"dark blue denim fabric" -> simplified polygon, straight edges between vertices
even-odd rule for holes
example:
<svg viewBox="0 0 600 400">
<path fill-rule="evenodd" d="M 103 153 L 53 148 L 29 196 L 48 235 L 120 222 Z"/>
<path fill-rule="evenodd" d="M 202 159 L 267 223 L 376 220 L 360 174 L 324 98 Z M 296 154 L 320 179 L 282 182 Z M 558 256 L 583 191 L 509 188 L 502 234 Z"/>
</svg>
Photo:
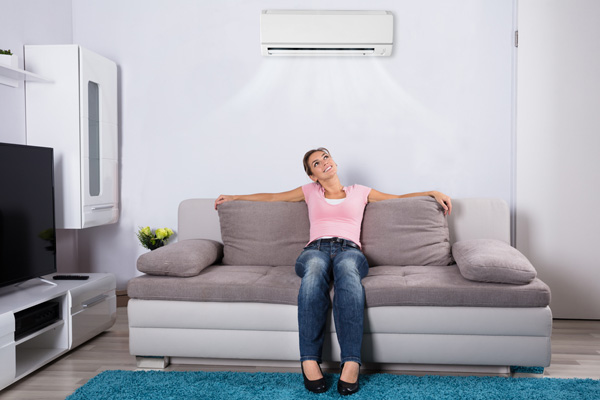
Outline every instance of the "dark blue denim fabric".
<svg viewBox="0 0 600 400">
<path fill-rule="evenodd" d="M 298 297 L 298 318 L 301 361 L 314 360 L 321 363 L 321 358 L 327 318 L 330 302 L 330 284 L 332 280 L 334 288 L 333 311 L 336 332 L 341 351 L 341 364 L 350 361 L 361 363 L 361 353 L 365 299 L 364 289 L 360 281 L 367 275 L 369 267 L 366 258 L 353 242 L 340 239 L 338 240 L 316 240 L 306 247 L 296 261 L 295 271 L 302 279 Z"/>
</svg>

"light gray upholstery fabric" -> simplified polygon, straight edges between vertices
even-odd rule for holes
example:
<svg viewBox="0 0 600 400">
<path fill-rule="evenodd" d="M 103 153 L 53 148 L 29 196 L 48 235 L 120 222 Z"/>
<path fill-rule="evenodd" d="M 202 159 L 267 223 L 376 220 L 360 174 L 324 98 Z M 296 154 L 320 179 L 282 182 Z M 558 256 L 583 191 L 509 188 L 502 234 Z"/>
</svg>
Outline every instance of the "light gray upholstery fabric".
<svg viewBox="0 0 600 400">
<path fill-rule="evenodd" d="M 247 265 L 240 266 L 226 265 L 214 265 L 205 269 L 197 276 L 186 278 L 160 277 L 141 276 L 130 280 L 128 286 L 128 295 L 134 298 L 160 300 L 207 301 L 234 302 L 253 302 L 297 305 L 297 298 L 301 279 L 295 274 L 294 267 L 289 266 L 285 267 L 255 266 Z"/>
<path fill-rule="evenodd" d="M 401 266 L 419 265 L 424 266 L 435 265 L 440 266 L 452 264 L 451 249 L 447 221 L 439 204 L 432 197 L 417 197 L 412 198 L 387 200 L 368 204 L 366 208 L 362 226 L 362 238 L 363 252 L 367 258 L 370 266 L 388 265 Z"/>
<path fill-rule="evenodd" d="M 223 264 L 232 265 L 265 265 L 269 266 L 286 265 L 295 265 L 295 261 L 309 240 L 309 221 L 306 203 L 273 202 L 230 201 L 219 205 L 218 209 L 222 237 L 224 245 L 224 253 Z"/>
<path fill-rule="evenodd" d="M 454 257 L 462 275 L 469 280 L 484 282 L 491 282 L 511 284 L 526 284 L 532 281 L 537 275 L 536 270 L 527 258 L 519 251 L 508 244 L 498 240 L 490 239 L 474 239 L 456 242 L 452 247 Z"/>
<path fill-rule="evenodd" d="M 189 239 L 164 246 L 144 254 L 139 257 L 137 261 L 137 269 L 142 272 L 152 275 L 187 277 L 198 275 L 203 269 L 216 262 L 221 260 L 223 245 L 217 241 L 202 239 Z"/>
<path fill-rule="evenodd" d="M 456 265 L 444 266 L 408 267 L 386 266 L 371 268 L 367 277 L 363 279 L 366 295 L 367 307 L 392 306 L 460 306 L 483 307 L 542 307 L 548 305 L 550 300 L 549 287 L 537 278 L 528 285 L 509 285 L 468 281 L 461 275 Z M 230 302 L 257 302 L 296 305 L 301 279 L 296 275 L 293 266 L 268 267 L 264 266 L 247 266 L 213 265 L 202 271 L 198 276 L 185 278 L 140 276 L 129 281 L 128 295 L 133 298 L 153 300 L 209 301 Z"/>
<path fill-rule="evenodd" d="M 446 219 L 434 198 L 417 198 L 393 200 L 369 204 L 365 212 L 362 237 L 363 249 L 371 264 L 369 274 L 363 281 L 368 307 L 395 306 L 541 307 L 548 306 L 550 299 L 550 289 L 538 278 L 525 285 L 511 285 L 470 281 L 462 276 L 457 265 L 447 265 L 452 262 Z M 294 271 L 295 260 L 308 240 L 309 234 L 308 212 L 305 203 L 275 203 L 235 201 L 219 205 L 220 222 L 224 245 L 223 265 L 211 265 L 190 278 L 145 276 L 135 278 L 129 282 L 128 293 L 132 298 L 160 300 L 239 302 L 253 302 L 295 305 L 301 280 Z M 172 269 L 161 269 L 156 264 L 145 272 L 152 271 L 173 275 Z M 176 250 L 175 245 L 168 245 L 161 251 Z M 183 256 L 175 251 L 172 257 Z"/>
<path fill-rule="evenodd" d="M 363 279 L 368 306 L 406 305 L 417 306 L 460 306 L 483 307 L 543 307 L 550 304 L 550 288 L 538 278 L 526 285 L 510 285 L 495 283 L 476 282 L 465 279 L 461 274 L 456 264 L 448 266 L 409 266 L 405 267 L 385 266 L 371 268 L 367 277 Z"/>
</svg>

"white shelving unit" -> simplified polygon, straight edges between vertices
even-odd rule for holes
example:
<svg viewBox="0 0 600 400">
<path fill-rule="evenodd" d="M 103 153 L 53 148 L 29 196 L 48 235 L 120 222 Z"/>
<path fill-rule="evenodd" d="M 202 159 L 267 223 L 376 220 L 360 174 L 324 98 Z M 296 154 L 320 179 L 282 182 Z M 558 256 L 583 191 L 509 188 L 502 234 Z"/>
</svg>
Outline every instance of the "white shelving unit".
<svg viewBox="0 0 600 400">
<path fill-rule="evenodd" d="M 0 390 L 24 377 L 112 326 L 116 319 L 116 280 L 113 274 L 97 273 L 91 274 L 88 280 L 54 281 L 58 286 L 52 286 L 39 280 L 30 280 L 20 285 L 0 288 L 0 366 Z M 51 324 L 15 341 L 15 314 L 47 302 L 57 302 L 59 306 L 59 319 Z M 43 278 L 52 280 L 52 275 Z"/>
<path fill-rule="evenodd" d="M 52 82 L 51 80 L 37 74 L 29 72 L 25 70 L 18 68 L 14 68 L 10 66 L 6 65 L 0 64 L 0 84 L 6 85 L 12 87 L 18 87 L 20 82 L 26 81 L 45 82 Z"/>
<path fill-rule="evenodd" d="M 118 100 L 118 69 L 115 62 L 75 44 L 65 45 L 24 45 L 26 70 L 52 78 L 53 84 L 27 82 L 25 91 L 27 144 L 53 148 L 55 160 L 55 204 L 57 229 L 80 229 L 118 222 L 119 214 Z"/>
<path fill-rule="evenodd" d="M 50 361 L 53 360 L 69 350 L 67 346 L 68 345 L 64 339 L 65 324 L 64 320 L 60 320 L 55 323 L 16 342 L 15 343 L 16 352 L 15 381 L 18 380 L 41 367 Z"/>
</svg>

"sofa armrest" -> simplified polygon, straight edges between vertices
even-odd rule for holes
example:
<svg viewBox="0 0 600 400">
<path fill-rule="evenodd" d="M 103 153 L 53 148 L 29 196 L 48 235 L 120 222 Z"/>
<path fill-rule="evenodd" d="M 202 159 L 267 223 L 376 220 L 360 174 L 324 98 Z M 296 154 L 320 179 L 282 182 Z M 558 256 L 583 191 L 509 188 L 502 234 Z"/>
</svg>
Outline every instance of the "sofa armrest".
<svg viewBox="0 0 600 400">
<path fill-rule="evenodd" d="M 492 239 L 473 239 L 456 242 L 452 247 L 452 253 L 462 275 L 467 279 L 475 281 L 486 282 L 516 284 L 527 284 L 536 278 L 537 273 L 535 269 L 528 259 L 519 251 L 503 241 Z"/>
<path fill-rule="evenodd" d="M 223 255 L 223 245 L 216 241 L 204 239 L 190 239 L 173 243 L 144 254 L 139 257 L 137 261 L 137 269 L 142 272 L 151 275 L 186 277 L 196 276 L 204 269 L 221 259 Z"/>
</svg>

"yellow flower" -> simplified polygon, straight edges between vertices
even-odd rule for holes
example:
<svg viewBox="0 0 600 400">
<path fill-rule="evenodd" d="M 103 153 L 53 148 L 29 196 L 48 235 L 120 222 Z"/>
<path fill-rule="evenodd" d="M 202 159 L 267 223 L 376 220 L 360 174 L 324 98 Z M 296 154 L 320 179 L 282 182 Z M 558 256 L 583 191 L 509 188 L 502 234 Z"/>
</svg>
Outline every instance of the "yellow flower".
<svg viewBox="0 0 600 400">
<path fill-rule="evenodd" d="M 148 236 L 152 236 L 152 232 L 150 228 L 150 227 L 146 226 L 148 227 L 142 228 L 140 232 L 144 235 Z"/>
<path fill-rule="evenodd" d="M 169 235 L 166 229 L 162 228 L 158 228 L 155 233 L 157 238 L 158 239 L 162 240 L 168 237 Z"/>
</svg>

